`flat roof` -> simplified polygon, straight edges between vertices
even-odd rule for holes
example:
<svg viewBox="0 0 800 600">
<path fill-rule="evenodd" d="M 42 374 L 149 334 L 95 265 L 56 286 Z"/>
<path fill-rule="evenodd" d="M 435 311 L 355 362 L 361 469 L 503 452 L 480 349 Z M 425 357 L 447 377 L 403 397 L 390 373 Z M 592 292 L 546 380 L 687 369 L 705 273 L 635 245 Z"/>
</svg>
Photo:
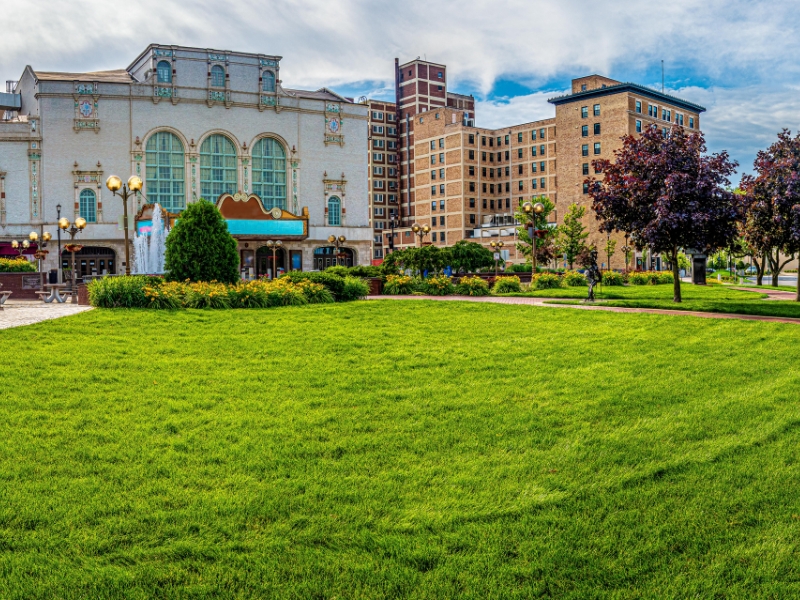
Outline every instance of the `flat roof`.
<svg viewBox="0 0 800 600">
<path fill-rule="evenodd" d="M 613 85 L 556 97 L 549 99 L 548 102 L 555 105 L 559 105 L 581 100 L 626 92 L 632 92 L 652 99 L 670 104 L 681 108 L 699 113 L 707 111 L 704 107 L 670 95 L 653 90 L 635 83 L 621 83 L 617 85 Z"/>
<path fill-rule="evenodd" d="M 124 69 L 119 69 L 115 70 L 81 73 L 59 72 L 49 72 L 32 70 L 37 80 L 62 81 L 92 81 L 118 83 L 131 83 L 133 80 L 132 76 Z"/>
</svg>

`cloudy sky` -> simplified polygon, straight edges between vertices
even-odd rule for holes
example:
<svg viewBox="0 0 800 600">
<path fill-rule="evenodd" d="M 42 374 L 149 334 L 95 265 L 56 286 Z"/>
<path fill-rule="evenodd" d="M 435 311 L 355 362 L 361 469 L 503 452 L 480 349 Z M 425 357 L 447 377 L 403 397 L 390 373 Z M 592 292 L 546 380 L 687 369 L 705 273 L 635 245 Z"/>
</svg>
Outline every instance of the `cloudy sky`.
<svg viewBox="0 0 800 600">
<path fill-rule="evenodd" d="M 41 70 L 99 70 L 124 67 L 149 43 L 176 44 L 283 55 L 282 78 L 287 87 L 329 87 L 348 96 L 393 97 L 393 59 L 404 61 L 420 56 L 448 65 L 450 91 L 476 95 L 478 126 L 497 127 L 552 116 L 555 110 L 545 100 L 566 90 L 571 78 L 593 73 L 661 88 L 661 60 L 665 61 L 666 90 L 708 108 L 701 119 L 711 151 L 728 150 L 745 171 L 750 169 L 756 150 L 770 143 L 781 128 L 800 128 L 800 12 L 797 0 L 672 0 L 660 3 L 649 0 L 402 0 L 282 0 L 68 0 L 4 0 L 0 48 L 0 77 L 16 80 L 27 63 Z"/>
</svg>

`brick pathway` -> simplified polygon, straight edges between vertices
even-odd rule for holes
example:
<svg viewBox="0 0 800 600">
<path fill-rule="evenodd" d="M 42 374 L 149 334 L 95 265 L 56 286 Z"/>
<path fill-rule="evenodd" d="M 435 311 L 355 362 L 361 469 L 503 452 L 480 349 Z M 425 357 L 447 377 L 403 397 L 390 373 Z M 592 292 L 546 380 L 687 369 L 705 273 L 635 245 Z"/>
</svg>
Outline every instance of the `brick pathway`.
<svg viewBox="0 0 800 600">
<path fill-rule="evenodd" d="M 0 329 L 4 329 L 37 323 L 41 321 L 60 318 L 89 310 L 93 307 L 75 305 L 68 303 L 59 304 L 55 303 L 49 304 L 39 301 L 26 301 L 22 300 L 16 301 L 9 299 L 3 306 L 4 310 L 0 311 Z"/>
<path fill-rule="evenodd" d="M 796 296 L 796 292 L 780 290 L 763 289 L 747 287 L 733 287 L 730 289 L 765 294 L 768 296 L 767 300 L 773 300 L 794 301 Z"/>
<path fill-rule="evenodd" d="M 643 313 L 676 316 L 691 316 L 703 318 L 748 320 L 800 324 L 800 318 L 795 318 L 753 315 L 662 309 L 613 307 L 596 304 L 548 304 L 544 302 L 563 299 L 552 298 L 502 297 L 485 296 L 481 297 L 457 296 L 413 296 L 407 295 L 387 296 L 370 296 L 366 299 L 373 300 L 391 299 L 398 300 L 423 300 L 483 302 L 505 304 L 530 305 L 551 308 L 562 308 L 627 313 Z"/>
</svg>

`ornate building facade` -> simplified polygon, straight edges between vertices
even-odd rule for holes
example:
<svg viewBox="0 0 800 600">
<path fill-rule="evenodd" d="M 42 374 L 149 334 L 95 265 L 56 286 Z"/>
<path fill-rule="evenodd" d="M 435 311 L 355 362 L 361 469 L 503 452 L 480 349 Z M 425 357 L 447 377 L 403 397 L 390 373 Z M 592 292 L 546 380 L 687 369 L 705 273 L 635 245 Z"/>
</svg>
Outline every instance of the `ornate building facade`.
<svg viewBox="0 0 800 600">
<path fill-rule="evenodd" d="M 258 275 L 271 266 L 272 251 L 266 252 L 266 241 L 283 241 L 276 267 L 308 270 L 326 267 L 338 258 L 349 265 L 370 263 L 372 235 L 365 152 L 368 142 L 368 109 L 329 90 L 306 91 L 284 87 L 280 77 L 281 57 L 175 46 L 151 45 L 125 69 L 90 73 L 53 73 L 26 67 L 19 81 L 10 86 L 4 116 L 0 123 L 0 253 L 7 253 L 12 239 L 26 239 L 30 231 L 50 231 L 55 241 L 58 216 L 74 221 L 80 215 L 89 223 L 78 239 L 85 247 L 78 267 L 82 273 L 123 272 L 124 250 L 121 200 L 104 187 L 107 176 L 141 176 L 145 187 L 128 208 L 131 216 L 158 202 L 168 213 L 180 213 L 188 203 L 204 198 L 225 207 L 223 214 L 252 216 L 229 227 L 239 242 L 242 266 Z M 56 268 L 59 259 L 52 242 L 44 268 Z M 332 235 L 346 238 L 341 250 L 335 250 L 327 240 Z M 238 203 L 249 205 L 246 210 L 232 208 Z"/>
</svg>

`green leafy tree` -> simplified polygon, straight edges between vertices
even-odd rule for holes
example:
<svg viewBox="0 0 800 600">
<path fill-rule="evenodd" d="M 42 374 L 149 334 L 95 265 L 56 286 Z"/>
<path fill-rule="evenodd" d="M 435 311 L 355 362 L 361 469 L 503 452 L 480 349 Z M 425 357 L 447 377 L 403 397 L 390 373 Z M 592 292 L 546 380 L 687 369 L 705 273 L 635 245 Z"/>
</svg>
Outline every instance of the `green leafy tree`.
<svg viewBox="0 0 800 600">
<path fill-rule="evenodd" d="M 531 198 L 530 202 L 534 204 L 540 202 L 544 207 L 544 211 L 538 215 L 531 215 L 522 210 L 521 206 L 517 207 L 515 218 L 521 225 L 517 228 L 518 233 L 516 247 L 518 251 L 531 260 L 531 252 L 533 245 L 528 230 L 532 222 L 536 230 L 542 232 L 536 240 L 536 254 L 537 264 L 548 264 L 555 256 L 555 247 L 554 242 L 555 232 L 548 226 L 549 216 L 555 208 L 553 202 L 546 196 Z"/>
<path fill-rule="evenodd" d="M 571 270 L 576 259 L 581 252 L 587 248 L 585 242 L 589 234 L 582 222 L 584 216 L 586 211 L 585 207 L 572 204 L 569 208 L 564 218 L 563 224 L 558 227 L 555 242 L 556 246 L 560 252 L 564 254 Z"/>
<path fill-rule="evenodd" d="M 175 281 L 216 281 L 224 283 L 235 283 L 239 278 L 239 259 L 236 241 L 228 231 L 226 221 L 213 203 L 202 199 L 188 205 L 168 235 L 166 242 L 165 266 L 168 279 Z"/>
<path fill-rule="evenodd" d="M 611 270 L 611 258 L 614 256 L 617 243 L 617 241 L 612 239 L 608 237 L 605 244 L 603 248 L 607 256 L 607 266 L 608 270 Z"/>
<path fill-rule="evenodd" d="M 461 240 L 449 248 L 449 265 L 455 271 L 475 272 L 480 269 L 494 267 L 493 253 L 487 248 L 477 243 L 465 240 Z"/>
</svg>

